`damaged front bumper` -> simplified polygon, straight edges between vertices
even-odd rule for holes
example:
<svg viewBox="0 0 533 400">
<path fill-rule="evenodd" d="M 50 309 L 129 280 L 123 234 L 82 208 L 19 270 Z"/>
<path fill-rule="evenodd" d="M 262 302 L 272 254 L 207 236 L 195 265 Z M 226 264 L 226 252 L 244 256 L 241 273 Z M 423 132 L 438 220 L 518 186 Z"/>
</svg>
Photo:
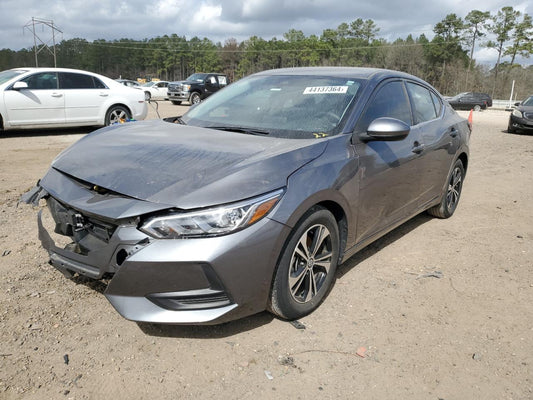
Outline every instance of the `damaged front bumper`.
<svg viewBox="0 0 533 400">
<path fill-rule="evenodd" d="M 111 279 L 104 294 L 119 313 L 127 319 L 145 322 L 183 324 L 211 324 L 224 322 L 262 311 L 266 308 L 271 282 L 281 245 L 288 232 L 288 227 L 266 218 L 244 230 L 225 236 L 191 239 L 155 239 L 138 230 L 140 215 L 135 215 L 136 210 L 152 210 L 164 208 L 169 205 L 154 204 L 114 194 L 102 193 L 52 169 L 43 179 L 36 188 L 23 197 L 23 201 L 35 204 L 44 198 L 48 206 L 38 212 L 39 239 L 49 254 L 51 264 L 69 278 L 77 274 L 94 279 Z"/>
</svg>

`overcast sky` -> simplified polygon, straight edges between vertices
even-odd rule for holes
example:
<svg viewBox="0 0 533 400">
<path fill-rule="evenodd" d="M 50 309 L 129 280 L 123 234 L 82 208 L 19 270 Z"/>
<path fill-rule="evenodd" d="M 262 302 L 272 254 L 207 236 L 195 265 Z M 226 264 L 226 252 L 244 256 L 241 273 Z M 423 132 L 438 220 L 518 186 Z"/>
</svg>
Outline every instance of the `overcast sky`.
<svg viewBox="0 0 533 400">
<path fill-rule="evenodd" d="M 373 20 L 380 29 L 379 36 L 389 41 L 406 37 L 409 33 L 416 37 L 423 33 L 429 38 L 433 37 L 433 26 L 451 12 L 463 18 L 474 8 L 494 14 L 504 6 L 511 6 L 523 13 L 533 14 L 533 2 L 519 0 L 512 3 L 507 0 L 485 0 L 481 2 L 466 2 L 462 0 L 441 0 L 437 2 L 425 0 L 382 0 L 345 2 L 330 0 L 116 0 L 0 0 L 0 49 L 7 48 L 15 50 L 33 47 L 33 36 L 30 30 L 23 28 L 33 17 L 52 21 L 62 32 L 56 41 L 81 38 L 91 41 L 98 39 L 113 40 L 123 38 L 138 40 L 176 33 L 189 39 L 195 36 L 222 43 L 229 38 L 236 38 L 239 42 L 255 35 L 268 40 L 274 37 L 282 39 L 284 33 L 291 29 L 302 30 L 306 36 L 313 34 L 320 35 L 324 29 L 336 29 L 341 22 L 350 22 L 358 18 Z M 474 55 L 478 62 L 495 64 L 497 56 L 496 50 L 479 48 Z M 44 42 L 51 40 L 51 30 L 39 27 L 36 32 Z M 532 64 L 532 59 L 521 60 L 523 64 Z"/>
</svg>

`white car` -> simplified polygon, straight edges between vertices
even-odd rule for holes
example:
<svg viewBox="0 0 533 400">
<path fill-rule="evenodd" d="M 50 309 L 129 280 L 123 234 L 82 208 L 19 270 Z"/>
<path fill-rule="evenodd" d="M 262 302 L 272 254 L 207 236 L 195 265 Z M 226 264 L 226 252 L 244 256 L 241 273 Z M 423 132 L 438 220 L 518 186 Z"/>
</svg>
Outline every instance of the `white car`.
<svg viewBox="0 0 533 400">
<path fill-rule="evenodd" d="M 142 120 L 148 115 L 144 92 L 123 85 L 107 77 L 86 71 L 61 68 L 17 68 L 0 72 L 0 130 L 85 126 L 105 126 L 128 119 Z"/>
<path fill-rule="evenodd" d="M 168 100 L 168 87 L 169 81 L 152 81 L 141 85 L 140 89 L 144 91 L 146 100 Z"/>
</svg>

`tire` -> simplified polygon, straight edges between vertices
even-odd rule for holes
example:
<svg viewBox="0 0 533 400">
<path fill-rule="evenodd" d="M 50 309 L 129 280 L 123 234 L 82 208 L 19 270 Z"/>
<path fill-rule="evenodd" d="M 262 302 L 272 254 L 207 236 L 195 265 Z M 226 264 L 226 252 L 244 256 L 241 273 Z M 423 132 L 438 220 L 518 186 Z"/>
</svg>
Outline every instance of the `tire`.
<svg viewBox="0 0 533 400">
<path fill-rule="evenodd" d="M 507 133 L 516 133 L 516 129 L 513 128 L 511 124 L 511 123 L 508 124 Z"/>
<path fill-rule="evenodd" d="M 190 96 L 189 100 L 191 105 L 193 105 L 199 103 L 201 100 L 200 94 L 197 92 L 193 92 Z"/>
<path fill-rule="evenodd" d="M 457 160 L 455 163 L 450 175 L 448 178 L 446 191 L 439 204 L 427 210 L 429 214 L 438 218 L 443 218 L 443 219 L 451 217 L 454 213 L 459 201 L 465 174 L 464 166 L 461 160 Z"/>
<path fill-rule="evenodd" d="M 147 91 L 143 92 L 145 93 L 145 101 L 150 101 L 151 99 L 151 93 Z"/>
<path fill-rule="evenodd" d="M 312 207 L 302 218 L 293 230 L 279 260 L 272 286 L 269 309 L 273 314 L 288 320 L 293 320 L 307 315 L 319 306 L 331 288 L 334 281 L 339 255 L 340 242 L 338 225 L 333 215 L 327 210 L 321 207 Z"/>
<path fill-rule="evenodd" d="M 479 112 L 481 110 L 481 106 L 479 105 L 475 105 L 474 107 L 474 111 Z"/>
<path fill-rule="evenodd" d="M 181 101 L 171 100 L 171 103 L 174 105 L 180 105 L 182 102 Z"/>
<path fill-rule="evenodd" d="M 126 120 L 131 119 L 131 115 L 129 111 L 123 106 L 115 105 L 110 108 L 107 112 L 105 120 L 105 125 L 107 126 L 120 122 L 121 119 Z"/>
</svg>

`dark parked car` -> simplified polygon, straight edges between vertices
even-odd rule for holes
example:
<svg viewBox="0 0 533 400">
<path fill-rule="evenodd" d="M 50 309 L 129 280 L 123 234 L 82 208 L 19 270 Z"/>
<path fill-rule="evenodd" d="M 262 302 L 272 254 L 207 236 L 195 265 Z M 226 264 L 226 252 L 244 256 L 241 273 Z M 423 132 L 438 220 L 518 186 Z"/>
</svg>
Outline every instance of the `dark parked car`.
<svg viewBox="0 0 533 400">
<path fill-rule="evenodd" d="M 178 105 L 182 103 L 182 101 L 189 101 L 191 105 L 196 104 L 205 99 L 214 93 L 226 86 L 228 82 L 226 75 L 214 73 L 195 73 L 190 76 L 184 81 L 171 82 L 168 86 L 167 95 L 172 104 Z"/>
<path fill-rule="evenodd" d="M 466 120 L 449 107 L 436 90 L 422 80 L 408 74 L 385 70 L 350 68 L 305 68 L 265 71 L 240 80 L 191 109 L 182 117 L 117 125 L 88 134 L 57 157 L 48 172 L 22 200 L 34 204 L 45 198 L 48 206 L 38 213 L 39 238 L 49 253 L 51 264 L 70 278 L 75 274 L 110 281 L 104 294 L 121 315 L 131 320 L 161 323 L 218 323 L 250 315 L 266 309 L 285 319 L 298 319 L 317 308 L 334 282 L 337 265 L 399 225 L 425 210 L 440 218 L 449 218 L 456 210 L 468 164 L 470 131 Z"/>
<path fill-rule="evenodd" d="M 455 109 L 466 110 L 471 110 L 480 111 L 481 109 L 485 109 L 492 106 L 492 99 L 489 95 L 485 93 L 471 92 L 465 92 L 448 99 L 449 104 Z"/>
<path fill-rule="evenodd" d="M 515 104 L 516 107 L 510 115 L 508 126 L 508 132 L 513 133 L 517 131 L 533 131 L 533 96 L 529 96 L 527 99 L 520 103 Z"/>
</svg>

